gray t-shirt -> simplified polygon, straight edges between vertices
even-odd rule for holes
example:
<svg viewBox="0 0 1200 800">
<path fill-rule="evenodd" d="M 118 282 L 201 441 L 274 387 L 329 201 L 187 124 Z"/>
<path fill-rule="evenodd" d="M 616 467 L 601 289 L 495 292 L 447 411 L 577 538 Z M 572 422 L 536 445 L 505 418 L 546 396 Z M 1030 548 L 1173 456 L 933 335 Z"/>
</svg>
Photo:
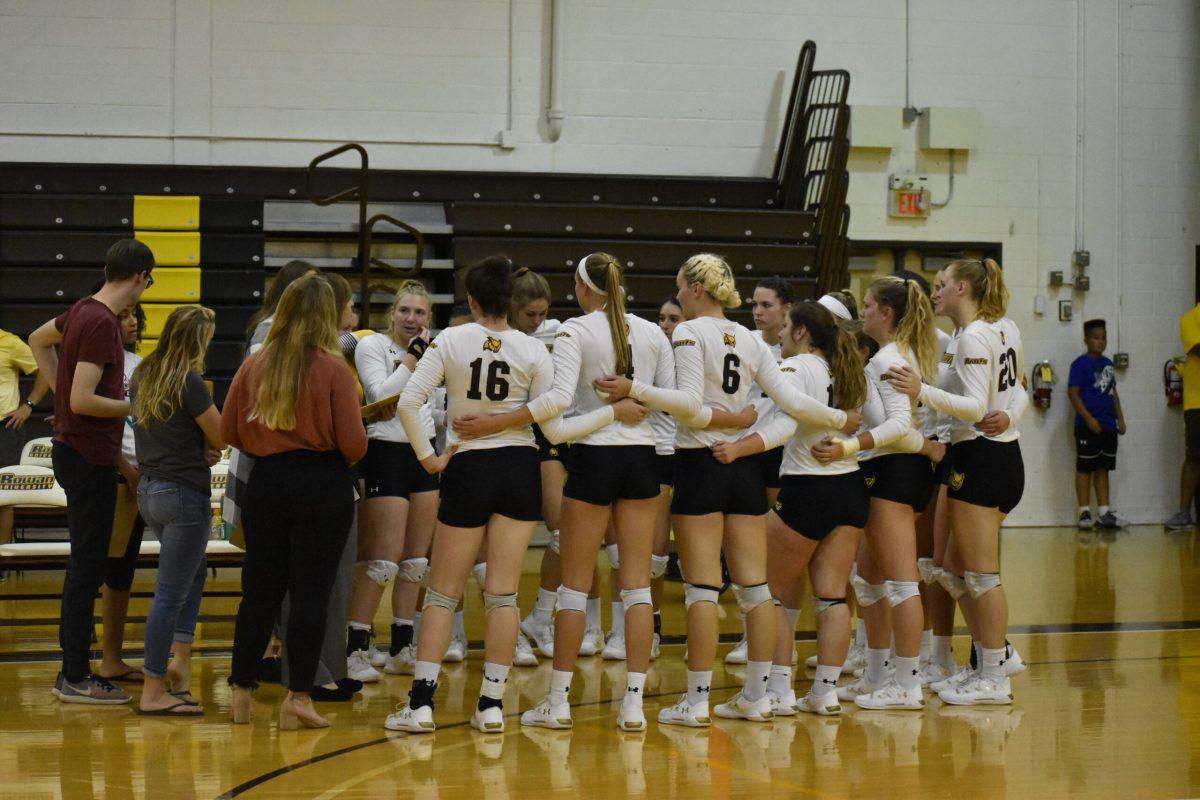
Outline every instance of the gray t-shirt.
<svg viewBox="0 0 1200 800">
<path fill-rule="evenodd" d="M 167 421 L 144 425 L 135 420 L 134 431 L 140 471 L 144 477 L 181 484 L 205 493 L 210 491 L 210 471 L 206 461 L 206 442 L 203 432 L 195 420 L 214 404 L 201 375 L 189 371 L 185 378 L 181 405 Z M 135 376 L 130 389 L 131 398 L 136 398 L 139 376 Z"/>
</svg>

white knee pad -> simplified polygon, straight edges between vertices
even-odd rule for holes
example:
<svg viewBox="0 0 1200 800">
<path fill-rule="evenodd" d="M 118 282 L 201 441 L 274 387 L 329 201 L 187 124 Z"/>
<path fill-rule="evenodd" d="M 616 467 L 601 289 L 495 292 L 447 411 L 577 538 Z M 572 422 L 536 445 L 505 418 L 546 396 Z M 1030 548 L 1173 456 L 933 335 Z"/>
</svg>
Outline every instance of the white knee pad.
<svg viewBox="0 0 1200 800">
<path fill-rule="evenodd" d="M 560 611 L 576 611 L 582 613 L 586 613 L 587 601 L 588 597 L 586 592 L 577 591 L 561 584 L 557 592 L 557 609 Z"/>
<path fill-rule="evenodd" d="M 665 555 L 651 555 L 650 578 L 655 579 L 662 578 L 666 573 L 669 563 L 669 556 Z"/>
<path fill-rule="evenodd" d="M 404 559 L 398 566 L 398 576 L 399 580 L 409 583 L 419 583 L 424 580 L 428 573 L 429 561 L 427 558 L 412 558 Z"/>
<path fill-rule="evenodd" d="M 394 562 L 382 560 L 370 560 L 357 563 L 364 576 L 382 587 L 388 586 L 396 576 L 400 567 Z"/>
<path fill-rule="evenodd" d="M 689 608 L 694 604 L 700 602 L 708 602 L 715 605 L 719 603 L 720 588 L 706 585 L 691 584 L 689 583 L 685 585 L 685 608 Z"/>
<path fill-rule="evenodd" d="M 863 607 L 870 606 L 886 597 L 886 584 L 871 584 L 854 572 L 851 576 L 851 582 L 858 604 Z"/>
<path fill-rule="evenodd" d="M 982 573 L 970 571 L 964 571 L 964 582 L 968 591 L 971 593 L 972 598 L 977 599 L 988 592 L 1000 586 L 1001 582 L 999 573 Z"/>
<path fill-rule="evenodd" d="M 619 568 L 619 548 L 617 544 L 611 544 L 603 546 L 611 565 L 611 568 L 615 570 Z"/>
<path fill-rule="evenodd" d="M 560 553 L 560 534 L 558 530 L 552 530 L 550 533 L 549 549 L 557 554 Z"/>
<path fill-rule="evenodd" d="M 824 598 L 813 595 L 812 601 L 814 616 L 818 617 L 828 609 L 837 605 L 846 605 L 846 598 Z"/>
<path fill-rule="evenodd" d="M 517 608 L 517 593 L 497 595 L 484 592 L 483 599 L 485 614 L 490 612 L 495 609 L 508 607 Z"/>
<path fill-rule="evenodd" d="M 487 567 L 486 562 L 476 563 L 472 568 L 471 572 L 475 579 L 481 589 L 484 585 L 486 577 Z"/>
<path fill-rule="evenodd" d="M 747 614 L 763 604 L 774 602 L 769 587 L 766 583 L 762 583 L 745 587 L 734 584 L 732 588 L 740 610 L 743 614 Z"/>
<path fill-rule="evenodd" d="M 938 581 L 949 595 L 956 601 L 966 593 L 967 589 L 964 578 L 956 575 L 943 568 L 938 576 Z"/>
<path fill-rule="evenodd" d="M 620 595 L 624 610 L 627 611 L 634 606 L 643 604 L 652 606 L 653 602 L 650 587 L 642 587 L 644 588 L 624 589 L 620 590 Z"/>
<path fill-rule="evenodd" d="M 927 585 L 933 585 L 937 580 L 937 576 L 940 571 L 939 567 L 934 566 L 933 558 L 923 557 L 918 559 L 917 566 L 922 581 Z"/>
<path fill-rule="evenodd" d="M 919 597 L 919 581 L 900 581 L 886 580 L 886 592 L 889 603 L 893 608 L 913 597 Z"/>
<path fill-rule="evenodd" d="M 452 613 L 456 612 L 459 602 L 459 598 L 454 598 L 443 594 L 431 588 L 426 588 L 423 610 L 434 606 L 441 607 Z"/>
</svg>

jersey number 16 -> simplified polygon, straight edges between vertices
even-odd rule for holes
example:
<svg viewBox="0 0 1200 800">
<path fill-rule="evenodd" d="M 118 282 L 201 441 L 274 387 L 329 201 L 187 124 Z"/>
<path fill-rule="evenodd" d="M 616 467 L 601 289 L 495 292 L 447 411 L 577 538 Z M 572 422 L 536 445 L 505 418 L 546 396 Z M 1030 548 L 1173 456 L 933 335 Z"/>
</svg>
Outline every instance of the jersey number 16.
<svg viewBox="0 0 1200 800">
<path fill-rule="evenodd" d="M 470 363 L 471 373 L 471 385 L 466 395 L 469 400 L 482 400 L 485 393 L 488 400 L 495 401 L 501 401 L 507 399 L 509 392 L 509 384 L 506 379 L 510 373 L 509 365 L 505 362 L 497 360 L 489 363 L 487 368 L 486 382 L 481 394 L 481 382 L 483 370 L 483 358 L 478 358 Z"/>
</svg>

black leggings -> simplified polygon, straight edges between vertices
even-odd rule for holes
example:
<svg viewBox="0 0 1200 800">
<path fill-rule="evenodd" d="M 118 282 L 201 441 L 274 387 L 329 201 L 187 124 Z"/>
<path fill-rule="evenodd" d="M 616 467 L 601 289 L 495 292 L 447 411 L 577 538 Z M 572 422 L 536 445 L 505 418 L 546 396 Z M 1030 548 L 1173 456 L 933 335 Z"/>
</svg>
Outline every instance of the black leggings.
<svg viewBox="0 0 1200 800">
<path fill-rule="evenodd" d="M 242 570 L 242 597 L 235 628 L 231 683 L 246 688 L 255 688 L 259 661 L 270 639 L 284 594 L 291 593 L 290 610 L 286 632 L 289 654 L 289 690 L 311 692 L 324 636 L 326 608 L 335 574 L 353 519 L 354 503 L 353 476 L 339 452 L 295 451 L 256 459 L 242 503 L 242 521 L 247 549 Z"/>
</svg>

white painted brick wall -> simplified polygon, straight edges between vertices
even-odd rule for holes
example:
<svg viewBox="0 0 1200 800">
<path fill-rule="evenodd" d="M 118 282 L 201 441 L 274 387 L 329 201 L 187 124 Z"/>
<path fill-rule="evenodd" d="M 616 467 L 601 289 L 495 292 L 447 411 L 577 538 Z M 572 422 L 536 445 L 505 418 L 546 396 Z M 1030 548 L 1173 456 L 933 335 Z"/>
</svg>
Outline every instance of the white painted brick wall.
<svg viewBox="0 0 1200 800">
<path fill-rule="evenodd" d="M 676 174 L 765 175 L 770 169 L 798 46 L 806 37 L 818 41 L 818 66 L 850 69 L 852 103 L 901 107 L 906 101 L 904 0 L 752 0 L 735 9 L 726 0 L 568 0 L 564 104 L 568 116 L 560 142 L 548 142 L 543 114 L 548 99 L 549 1 L 537 0 L 358 0 L 330 3 L 313 0 L 94 0 L 0 0 L 0 160 L 302 165 L 328 141 L 371 140 L 372 164 L 380 167 Z M 1069 522 L 1073 514 L 1071 421 L 1064 389 L 1068 364 L 1081 350 L 1080 322 L 1096 315 L 1110 320 L 1110 351 L 1122 346 L 1133 358 L 1119 385 L 1131 433 L 1123 442 L 1114 503 L 1131 520 L 1156 520 L 1175 505 L 1182 424 L 1164 405 L 1159 378 L 1162 362 L 1179 351 L 1175 320 L 1191 305 L 1196 228 L 1200 223 L 1200 7 L 1188 0 L 910 0 L 908 95 L 914 105 L 979 108 L 982 124 L 977 148 L 956 158 L 955 200 L 924 223 L 889 221 L 885 212 L 886 175 L 917 170 L 932 176 L 935 200 L 946 193 L 947 154 L 917 150 L 915 127 L 894 152 L 866 151 L 852 154 L 852 233 L 856 238 L 982 240 L 1002 243 L 1014 317 L 1025 334 L 1028 361 L 1051 358 L 1060 375 L 1051 412 L 1032 411 L 1023 426 L 1028 478 L 1026 499 L 1013 515 L 1013 523 Z M 1091 292 L 1047 289 L 1047 273 L 1066 266 L 1077 241 L 1092 252 Z M 516 150 L 488 147 L 511 116 Z M 1056 322 L 1057 299 L 1075 299 L 1076 322 Z M 1082 152 L 1077 143 L 1077 64 L 1082 63 Z M 1076 231 L 1078 155 L 1083 161 L 1082 230 Z M 1044 292 L 1051 314 L 1034 319 L 1032 297 Z"/>
</svg>

